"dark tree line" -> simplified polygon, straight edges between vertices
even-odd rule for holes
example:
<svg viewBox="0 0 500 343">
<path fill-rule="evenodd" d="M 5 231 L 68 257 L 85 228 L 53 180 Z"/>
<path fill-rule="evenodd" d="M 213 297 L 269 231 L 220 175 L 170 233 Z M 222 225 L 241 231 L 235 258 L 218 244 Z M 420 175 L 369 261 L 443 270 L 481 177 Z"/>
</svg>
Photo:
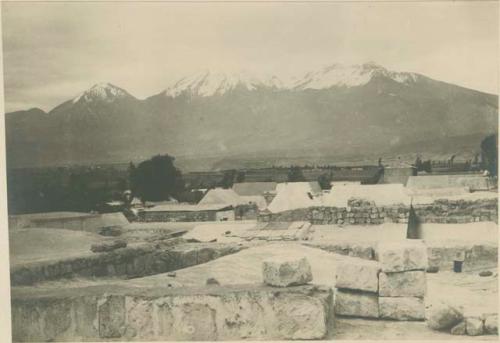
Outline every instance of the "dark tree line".
<svg viewBox="0 0 500 343">
<path fill-rule="evenodd" d="M 174 166 L 174 157 L 167 155 L 157 155 L 148 160 L 141 162 L 137 167 L 131 162 L 129 166 L 129 180 L 132 193 L 143 201 L 158 201 L 167 200 L 171 197 L 175 198 L 184 191 L 184 183 L 182 177 L 181 171 Z"/>
</svg>

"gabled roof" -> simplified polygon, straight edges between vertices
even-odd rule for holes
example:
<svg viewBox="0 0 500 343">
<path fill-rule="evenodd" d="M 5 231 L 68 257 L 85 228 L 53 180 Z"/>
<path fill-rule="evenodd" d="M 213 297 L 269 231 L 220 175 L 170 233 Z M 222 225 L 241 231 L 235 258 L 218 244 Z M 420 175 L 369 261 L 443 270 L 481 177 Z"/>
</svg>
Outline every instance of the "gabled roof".
<svg viewBox="0 0 500 343">
<path fill-rule="evenodd" d="M 229 205 L 233 206 L 242 205 L 253 203 L 257 205 L 259 209 L 264 209 L 267 205 L 264 197 L 259 195 L 255 196 L 241 196 L 236 193 L 233 189 L 227 189 L 217 188 L 209 190 L 199 203 L 199 205 L 218 204 Z"/>
<path fill-rule="evenodd" d="M 243 196 L 252 196 L 261 195 L 266 192 L 275 191 L 277 184 L 276 182 L 243 182 L 241 183 L 234 183 L 232 188 L 238 195 Z"/>
<path fill-rule="evenodd" d="M 291 182 L 287 183 L 278 183 L 276 190 L 277 194 L 276 196 L 269 205 L 267 209 L 274 213 L 301 208 L 305 208 L 313 206 L 320 206 L 321 202 L 319 196 L 322 192 L 318 182 Z"/>
<path fill-rule="evenodd" d="M 387 206 L 397 204 L 402 204 L 409 205 L 411 200 L 405 187 L 401 184 L 379 184 L 375 185 L 339 185 L 332 187 L 329 193 L 325 194 L 322 198 L 322 205 L 330 207 L 347 207 L 347 203 L 349 199 L 354 198 L 362 199 L 375 202 L 375 206 Z"/>
</svg>

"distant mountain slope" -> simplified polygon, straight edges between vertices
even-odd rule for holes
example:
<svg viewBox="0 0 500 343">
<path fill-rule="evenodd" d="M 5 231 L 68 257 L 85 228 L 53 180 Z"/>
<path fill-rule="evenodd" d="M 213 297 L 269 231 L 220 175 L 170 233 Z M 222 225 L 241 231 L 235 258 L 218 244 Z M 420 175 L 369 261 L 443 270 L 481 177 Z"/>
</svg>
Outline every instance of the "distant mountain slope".
<svg viewBox="0 0 500 343">
<path fill-rule="evenodd" d="M 291 81 L 284 81 L 276 77 L 260 79 L 240 74 L 230 75 L 206 72 L 182 79 L 158 94 L 143 100 L 137 99 L 121 88 L 108 84 L 98 84 L 77 97 L 58 106 L 47 114 L 37 109 L 7 114 L 7 146 L 9 166 L 30 166 L 69 163 L 114 162 L 142 159 L 157 153 L 167 153 L 177 156 L 278 156 L 357 156 L 401 151 L 418 153 L 430 147 L 424 143 L 430 141 L 441 142 L 444 154 L 457 146 L 446 142 L 459 142 L 461 137 L 479 137 L 496 131 L 498 111 L 497 96 L 434 80 L 419 74 L 394 72 L 373 63 L 354 66 L 332 65 Z M 465 139 L 463 149 L 474 151 L 479 149 L 475 139 Z"/>
</svg>

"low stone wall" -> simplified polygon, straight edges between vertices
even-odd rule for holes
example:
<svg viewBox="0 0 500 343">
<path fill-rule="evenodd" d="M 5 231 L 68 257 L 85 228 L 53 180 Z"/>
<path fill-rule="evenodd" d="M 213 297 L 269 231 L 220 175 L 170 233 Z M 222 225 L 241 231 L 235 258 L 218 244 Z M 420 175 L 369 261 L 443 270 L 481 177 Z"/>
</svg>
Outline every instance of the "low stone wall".
<svg viewBox="0 0 500 343">
<path fill-rule="evenodd" d="M 146 222 L 194 222 L 213 221 L 217 221 L 217 211 L 208 211 L 145 211 L 139 212 L 139 221 Z"/>
<path fill-rule="evenodd" d="M 464 271 L 474 270 L 480 267 L 495 267 L 498 263 L 498 246 L 494 244 L 445 244 L 442 242 L 431 242 L 426 242 L 427 246 L 428 263 L 429 267 L 437 267 L 442 271 L 449 271 L 453 270 L 453 264 L 456 257 L 459 252 L 465 256 L 463 267 Z M 333 253 L 370 260 L 376 260 L 378 253 L 378 248 L 376 243 L 360 242 L 353 243 L 345 242 L 327 242 L 305 241 L 302 244 L 307 246 L 321 249 Z"/>
<path fill-rule="evenodd" d="M 426 270 L 428 265 L 426 245 L 421 241 L 408 240 L 402 242 L 382 244 L 378 247 L 378 261 L 368 261 L 363 259 L 351 258 L 340 260 L 336 267 L 336 284 L 335 311 L 336 315 L 401 320 L 424 320 L 425 316 Z"/>
<path fill-rule="evenodd" d="M 9 230 L 27 228 L 58 228 L 70 230 L 95 232 L 104 227 L 117 226 L 127 226 L 129 223 L 125 216 L 121 213 L 89 214 L 91 213 L 79 213 L 63 212 L 52 214 L 49 212 L 38 214 L 16 215 L 9 216 Z"/>
<path fill-rule="evenodd" d="M 83 257 L 47 262 L 28 263 L 11 268 L 11 285 L 31 285 L 39 282 L 79 276 L 84 277 L 138 277 L 157 274 L 197 265 L 241 250 L 245 247 L 236 244 L 222 243 L 212 243 L 208 244 L 198 243 L 184 243 L 174 247 L 160 248 L 150 244 L 124 248 L 105 253 L 99 253 Z"/>
<path fill-rule="evenodd" d="M 155 288 L 151 289 L 101 286 L 46 291 L 29 289 L 12 289 L 12 329 L 14 342 L 39 341 L 77 341 L 90 340 L 94 341 L 119 340 L 135 341 L 156 340 L 190 340 L 194 341 L 237 340 L 245 339 L 258 340 L 320 339 L 329 337 L 333 319 L 331 288 L 310 285 L 284 288 L 276 288 L 259 285 L 243 285 L 228 287 L 211 286 L 203 289 L 179 288 Z"/>
<path fill-rule="evenodd" d="M 338 207 L 312 207 L 287 211 L 276 213 L 260 213 L 257 221 L 268 222 L 308 221 L 314 224 L 371 225 L 378 225 L 385 222 L 402 223 L 407 223 L 409 214 L 409 206 L 402 205 L 386 206 L 378 206 L 361 202 L 360 206 Z M 498 222 L 498 199 L 483 199 L 471 201 L 459 200 L 450 200 L 442 199 L 428 205 L 415 205 L 414 209 L 421 223 L 466 223 L 484 221 L 491 221 Z"/>
</svg>

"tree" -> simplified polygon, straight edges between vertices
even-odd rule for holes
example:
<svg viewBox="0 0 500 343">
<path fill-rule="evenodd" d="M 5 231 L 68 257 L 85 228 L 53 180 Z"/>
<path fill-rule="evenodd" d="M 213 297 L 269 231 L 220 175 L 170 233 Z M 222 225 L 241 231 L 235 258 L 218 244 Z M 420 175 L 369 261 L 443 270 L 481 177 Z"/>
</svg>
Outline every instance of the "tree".
<svg viewBox="0 0 500 343">
<path fill-rule="evenodd" d="M 130 183 L 135 194 L 139 196 L 142 201 L 155 201 L 168 200 L 170 196 L 174 197 L 184 189 L 184 185 L 181 173 L 174 165 L 174 157 L 167 155 L 157 155 L 148 160 L 141 162 L 135 169 L 131 163 L 129 170 Z"/>
<path fill-rule="evenodd" d="M 296 182 L 305 181 L 305 178 L 300 167 L 298 166 L 291 166 L 288 173 L 288 182 Z"/>
<path fill-rule="evenodd" d="M 481 143 L 481 156 L 483 168 L 487 169 L 491 176 L 496 177 L 497 175 L 498 151 L 497 134 L 486 136 Z"/>
</svg>

